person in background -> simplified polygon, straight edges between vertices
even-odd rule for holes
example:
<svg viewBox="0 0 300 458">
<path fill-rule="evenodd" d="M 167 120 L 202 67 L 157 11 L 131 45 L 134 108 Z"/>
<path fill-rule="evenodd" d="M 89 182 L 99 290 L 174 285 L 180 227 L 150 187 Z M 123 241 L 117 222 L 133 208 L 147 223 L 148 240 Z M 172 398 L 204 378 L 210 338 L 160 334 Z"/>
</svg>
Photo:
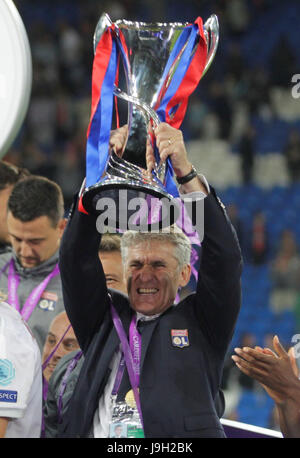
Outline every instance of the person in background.
<svg viewBox="0 0 300 458">
<path fill-rule="evenodd" d="M 43 375 L 47 383 L 48 382 L 57 364 L 63 356 L 71 352 L 79 349 L 79 345 L 76 338 L 65 311 L 64 311 L 55 316 L 49 328 L 49 331 L 44 346 L 42 356 L 42 364 L 46 366 L 43 371 Z"/>
<path fill-rule="evenodd" d="M 289 134 L 287 143 L 284 148 L 284 155 L 286 160 L 286 164 L 290 179 L 292 183 L 296 183 L 300 181 L 300 132 L 296 129 L 292 129 Z"/>
<path fill-rule="evenodd" d="M 287 229 L 282 232 L 280 241 L 279 250 L 271 264 L 270 269 L 270 274 L 272 282 L 272 287 L 270 301 L 270 307 L 274 313 L 278 314 L 286 310 L 292 311 L 295 309 L 298 295 L 300 291 L 300 254 L 294 232 L 288 229 Z"/>
<path fill-rule="evenodd" d="M 254 214 L 253 219 L 251 237 L 251 243 L 250 252 L 251 262 L 256 265 L 260 265 L 266 262 L 268 251 L 268 236 L 266 224 L 266 219 L 264 213 L 261 211 L 259 211 Z"/>
<path fill-rule="evenodd" d="M 239 209 L 237 205 L 233 203 L 227 205 L 227 213 L 230 220 L 236 232 L 241 248 L 243 249 L 244 239 L 243 226 L 242 221 L 239 215 Z"/>
<path fill-rule="evenodd" d="M 51 321 L 59 313 L 64 310 L 58 261 L 58 253 L 60 241 L 63 233 L 66 221 L 64 217 L 64 203 L 60 186 L 44 177 L 30 176 L 18 182 L 14 187 L 8 200 L 7 223 L 9 236 L 12 246 L 12 252 L 0 254 L 0 291 L 2 299 L 18 310 L 29 325 L 38 343 L 41 353 L 43 348 Z"/>
<path fill-rule="evenodd" d="M 255 347 L 255 348 L 246 347 L 240 348 L 235 348 L 236 355 L 233 355 L 232 358 L 239 369 L 248 376 L 260 382 L 270 396 L 275 402 L 277 408 L 280 427 L 284 437 L 289 438 L 300 438 L 300 390 L 299 371 L 296 362 L 296 354 L 298 344 L 287 352 L 283 347 L 279 340 L 278 336 L 274 335 L 273 344 L 274 351 L 268 348 Z"/>
<path fill-rule="evenodd" d="M 66 410 L 82 366 L 84 361 L 83 352 L 80 350 L 69 352 L 58 361 L 55 353 L 53 357 L 57 362 L 51 375 L 49 370 L 48 387 L 47 397 L 44 408 L 45 437 L 50 438 L 55 438 L 57 434 L 58 424 Z M 99 248 L 99 258 L 102 264 L 108 288 L 111 288 L 127 294 L 126 284 L 124 278 L 120 244 L 121 236 L 118 234 L 110 234 L 108 233 L 103 235 Z M 45 368 L 44 375 L 47 376 Z M 61 328 L 61 336 L 63 330 Z M 64 323 L 64 330 L 66 328 Z"/>
<path fill-rule="evenodd" d="M 0 254 L 10 250 L 11 246 L 7 225 L 7 205 L 9 197 L 14 186 L 17 182 L 26 177 L 30 175 L 30 173 L 27 169 L 18 167 L 9 163 L 5 161 L 1 160 L 0 163 Z"/>
<path fill-rule="evenodd" d="M 36 341 L 27 325 L 18 312 L 6 303 L 0 301 L 0 414 L 0 438 L 39 438 L 40 436 L 42 421 L 42 381 L 41 358 L 40 352 Z"/>
<path fill-rule="evenodd" d="M 248 124 L 245 128 L 244 132 L 243 132 L 239 141 L 238 148 L 241 164 L 241 172 L 244 186 L 245 185 L 251 184 L 253 180 L 254 165 L 255 159 L 255 146 L 254 148 L 255 140 L 255 131 L 251 124 Z"/>
</svg>

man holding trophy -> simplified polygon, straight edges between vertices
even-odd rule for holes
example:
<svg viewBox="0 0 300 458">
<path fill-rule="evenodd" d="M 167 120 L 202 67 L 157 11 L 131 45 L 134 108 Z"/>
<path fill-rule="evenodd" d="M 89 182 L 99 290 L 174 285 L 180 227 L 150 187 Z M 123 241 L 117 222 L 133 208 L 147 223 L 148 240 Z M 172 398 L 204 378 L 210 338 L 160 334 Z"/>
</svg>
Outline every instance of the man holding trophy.
<svg viewBox="0 0 300 458">
<path fill-rule="evenodd" d="M 199 79 L 188 72 L 199 56 L 204 59 L 201 74 L 213 53 L 210 46 L 216 46 L 214 23 L 209 20 L 203 28 L 200 18 L 192 25 L 131 23 L 123 20 L 110 25 L 106 16 L 99 21 L 101 33 L 96 32 L 97 48 L 94 61 L 116 40 L 122 44 L 125 71 L 129 74 L 128 94 L 115 87 L 115 72 L 111 92 L 107 91 L 106 82 L 92 97 L 92 117 L 88 132 L 86 181 L 74 203 L 61 245 L 60 265 L 65 307 L 85 358 L 84 363 L 67 412 L 59 429 L 59 437 L 113 437 L 115 425 L 122 425 L 126 437 L 226 437 L 220 421 L 224 408 L 220 403 L 220 385 L 224 360 L 234 329 L 240 306 L 241 255 L 236 236 L 223 206 L 203 176 L 199 175 L 189 160 L 179 125 L 185 111 L 188 95 Z M 135 195 L 142 196 L 149 205 L 152 199 L 179 197 L 182 202 L 193 202 L 187 209 L 191 220 L 204 206 L 204 235 L 201 248 L 201 261 L 196 291 L 174 306 L 177 290 L 188 284 L 191 273 L 191 244 L 189 238 L 174 224 L 166 226 L 159 213 L 155 215 L 155 231 L 148 218 L 148 230 L 126 230 L 121 237 L 122 256 L 128 296 L 107 288 L 103 270 L 97 254 L 101 234 L 96 227 L 96 220 L 102 210 L 99 200 L 108 195 L 120 206 L 118 190 L 127 191 L 130 199 Z M 128 125 L 107 134 L 107 100 L 112 92 L 128 100 L 130 104 Z M 165 54 L 160 63 L 160 72 L 164 74 L 159 78 L 152 68 L 142 74 L 155 73 L 152 101 L 141 99 L 142 87 L 147 94 L 149 86 L 134 70 L 145 63 L 147 54 L 153 52 L 156 41 Z M 97 74 L 97 81 L 110 72 L 111 53 L 104 73 L 101 64 L 94 64 L 93 77 Z M 177 82 L 169 93 L 175 75 Z M 116 217 L 115 227 L 121 227 Z M 198 53 L 200 41 L 202 52 Z M 179 188 L 173 180 L 175 175 Z M 146 135 L 142 136 L 143 125 Z"/>
</svg>

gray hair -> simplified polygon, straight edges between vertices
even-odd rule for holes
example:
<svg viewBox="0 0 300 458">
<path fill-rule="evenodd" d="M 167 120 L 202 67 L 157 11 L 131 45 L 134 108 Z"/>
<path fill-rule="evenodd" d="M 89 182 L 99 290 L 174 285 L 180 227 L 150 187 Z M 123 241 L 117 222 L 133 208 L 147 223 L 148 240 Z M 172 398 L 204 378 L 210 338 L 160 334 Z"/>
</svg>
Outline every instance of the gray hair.
<svg viewBox="0 0 300 458">
<path fill-rule="evenodd" d="M 185 265 L 190 264 L 191 256 L 191 243 L 189 239 L 181 230 L 178 226 L 173 225 L 173 226 L 165 228 L 157 232 L 142 232 L 130 230 L 126 231 L 121 238 L 121 253 L 123 264 L 125 264 L 128 256 L 128 249 L 133 246 L 135 246 L 140 243 L 155 241 L 164 242 L 168 242 L 174 245 L 174 255 L 178 262 L 178 268 L 181 269 Z"/>
</svg>

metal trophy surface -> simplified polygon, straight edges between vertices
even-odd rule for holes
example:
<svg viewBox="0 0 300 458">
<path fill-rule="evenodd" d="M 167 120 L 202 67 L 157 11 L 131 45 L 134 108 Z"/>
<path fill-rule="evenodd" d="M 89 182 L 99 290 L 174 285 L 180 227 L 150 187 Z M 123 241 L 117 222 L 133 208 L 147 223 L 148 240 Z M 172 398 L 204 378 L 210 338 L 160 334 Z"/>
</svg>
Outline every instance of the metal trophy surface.
<svg viewBox="0 0 300 458">
<path fill-rule="evenodd" d="M 113 24 L 107 14 L 103 14 L 98 22 L 94 36 L 94 45 L 95 57 L 93 71 L 93 92 L 97 93 L 96 85 L 101 76 L 101 66 L 105 65 L 101 59 L 113 42 L 119 52 L 119 60 L 123 65 L 126 87 L 120 88 L 111 65 L 111 56 L 104 73 L 107 77 L 110 71 L 114 81 L 107 82 L 107 87 L 102 88 L 98 102 L 93 95 L 92 108 L 95 117 L 91 119 L 87 152 L 95 157 L 87 160 L 87 182 L 82 197 L 83 206 L 89 212 L 97 212 L 97 203 L 100 197 L 112 197 L 116 203 L 122 190 L 127 190 L 126 201 L 138 196 L 149 202 L 150 197 L 158 199 L 174 197 L 172 178 L 172 171 L 168 163 L 160 164 L 158 156 L 155 168 L 150 179 L 147 174 L 145 157 L 147 136 L 149 136 L 149 123 L 155 128 L 162 120 L 179 127 L 185 112 L 176 120 L 176 112 L 182 101 L 178 92 L 184 84 L 184 79 L 189 71 L 196 75 L 199 70 L 196 65 L 196 57 L 204 62 L 200 73 L 195 79 L 195 86 L 208 69 L 215 55 L 218 46 L 219 30 L 217 17 L 213 15 L 202 25 L 201 17 L 198 25 L 185 23 L 148 23 L 119 20 Z M 97 136 L 97 130 L 107 128 L 106 124 L 112 125 L 104 105 L 110 103 L 108 83 L 111 89 L 111 98 L 115 96 L 128 102 L 128 136 L 125 150 L 121 158 L 106 148 L 103 153 L 99 152 L 99 146 L 104 135 Z M 118 206 L 124 207 L 127 203 L 119 202 Z M 187 94 L 183 103 L 187 104 Z M 170 106 L 174 96 L 174 105 Z M 97 49 L 102 45 L 102 52 Z M 99 168 L 98 177 L 96 169 Z M 97 156 L 102 154 L 102 159 Z M 116 227 L 120 222 L 116 221 Z M 103 115 L 101 119 L 101 108 Z"/>
<path fill-rule="evenodd" d="M 25 28 L 21 18 L 14 4 L 11 0 L 1 0 L 0 5 L 0 112 L 0 158 L 4 156 L 10 146 L 18 133 L 24 119 L 28 106 L 30 97 L 32 81 L 32 65 L 30 48 Z"/>
</svg>

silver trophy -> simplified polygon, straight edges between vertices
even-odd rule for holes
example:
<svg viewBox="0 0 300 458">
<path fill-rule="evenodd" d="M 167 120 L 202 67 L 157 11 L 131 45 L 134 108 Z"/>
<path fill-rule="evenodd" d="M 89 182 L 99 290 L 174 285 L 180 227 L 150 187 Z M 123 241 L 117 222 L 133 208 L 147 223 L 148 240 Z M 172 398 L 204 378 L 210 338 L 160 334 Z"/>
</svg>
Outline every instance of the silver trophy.
<svg viewBox="0 0 300 458">
<path fill-rule="evenodd" d="M 162 81 L 168 59 L 181 33 L 188 25 L 187 23 L 155 23 L 133 22 L 125 20 L 118 20 L 113 24 L 109 16 L 105 12 L 97 24 L 94 35 L 94 52 L 104 32 L 113 25 L 114 38 L 120 41 L 120 35 L 125 40 L 128 52 L 128 58 L 122 58 L 125 78 L 125 88 L 121 88 L 114 85 L 113 94 L 128 103 L 128 136 L 125 149 L 122 157 L 118 157 L 113 151 L 109 153 L 104 175 L 95 183 L 85 188 L 82 197 L 83 206 L 88 212 L 97 213 L 97 202 L 100 197 L 112 197 L 116 202 L 119 198 L 119 190 L 127 190 L 127 201 L 131 198 L 138 196 L 149 201 L 149 197 L 159 199 L 166 198 L 171 200 L 174 196 L 165 188 L 166 172 L 166 164 L 157 162 L 150 178 L 146 171 L 146 162 L 145 155 L 147 138 L 149 134 L 149 123 L 155 128 L 161 122 L 154 108 L 157 103 L 162 83 L 169 85 L 174 75 L 174 68 L 181 65 L 182 54 L 179 54 L 167 76 L 168 81 Z M 213 14 L 205 23 L 203 28 L 207 47 L 206 60 L 202 76 L 206 73 L 213 60 L 218 46 L 219 34 L 218 18 Z M 196 43 L 190 54 L 193 54 L 198 44 Z M 124 207 L 124 202 L 118 202 L 120 207 Z"/>
</svg>

